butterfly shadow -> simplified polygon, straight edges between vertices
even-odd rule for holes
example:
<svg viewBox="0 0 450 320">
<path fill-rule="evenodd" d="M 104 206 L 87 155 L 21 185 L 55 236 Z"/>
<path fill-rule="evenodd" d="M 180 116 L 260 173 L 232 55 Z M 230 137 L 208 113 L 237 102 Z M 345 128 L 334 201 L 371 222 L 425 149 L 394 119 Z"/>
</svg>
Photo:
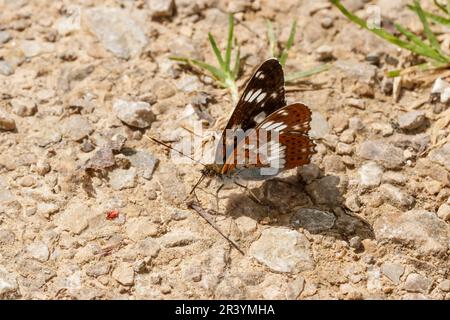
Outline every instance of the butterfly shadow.
<svg viewBox="0 0 450 320">
<path fill-rule="evenodd" d="M 246 216 L 264 224 L 282 226 L 297 230 L 301 228 L 306 230 L 312 234 L 320 234 L 346 240 L 359 235 L 361 240 L 375 238 L 372 226 L 363 218 L 352 212 L 343 205 L 342 186 L 339 176 L 327 175 L 313 181 L 308 184 L 302 181 L 296 176 L 292 176 L 285 178 L 278 178 L 265 181 L 261 186 L 251 189 L 247 192 L 233 193 L 228 197 L 225 212 L 236 219 L 242 216 Z M 261 203 L 256 202 L 251 195 L 257 196 Z"/>
</svg>

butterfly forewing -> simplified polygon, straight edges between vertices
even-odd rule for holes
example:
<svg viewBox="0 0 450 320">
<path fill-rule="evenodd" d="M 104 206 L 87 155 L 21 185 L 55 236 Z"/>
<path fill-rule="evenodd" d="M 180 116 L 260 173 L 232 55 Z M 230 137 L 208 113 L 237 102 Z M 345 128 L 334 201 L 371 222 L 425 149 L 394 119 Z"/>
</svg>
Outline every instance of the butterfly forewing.
<svg viewBox="0 0 450 320">
<path fill-rule="evenodd" d="M 225 163 L 226 159 L 229 158 L 234 149 L 240 142 L 233 138 L 226 135 L 227 130 L 233 131 L 240 129 L 247 131 L 254 128 L 270 114 L 286 105 L 284 87 L 284 74 L 281 66 L 277 59 L 268 59 L 258 67 L 248 82 L 245 89 L 232 114 L 223 132 L 217 149 L 216 160 Z"/>
<path fill-rule="evenodd" d="M 240 128 L 245 131 L 254 127 L 270 114 L 282 107 L 286 105 L 284 87 L 284 76 L 282 68 L 277 59 L 268 59 L 259 66 L 249 81 L 226 126 L 225 129 L 231 129 Z"/>
</svg>

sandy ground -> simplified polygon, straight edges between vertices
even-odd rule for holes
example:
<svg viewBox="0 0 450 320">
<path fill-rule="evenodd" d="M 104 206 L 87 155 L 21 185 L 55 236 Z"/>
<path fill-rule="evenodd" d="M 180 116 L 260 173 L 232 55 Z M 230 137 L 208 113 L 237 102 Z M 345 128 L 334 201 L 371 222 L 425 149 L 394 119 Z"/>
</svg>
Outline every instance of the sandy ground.
<svg viewBox="0 0 450 320">
<path fill-rule="evenodd" d="M 449 261 L 450 175 L 449 106 L 430 99 L 431 83 L 403 79 L 398 100 L 392 96 L 393 81 L 385 76 L 385 71 L 410 65 L 412 57 L 351 24 L 326 1 L 216 1 L 205 0 L 93 1 L 0 1 L 0 299 L 210 299 L 450 299 Z M 210 77 L 198 75 L 168 59 L 173 54 L 214 61 L 206 36 L 212 31 L 222 48 L 226 40 L 227 13 L 235 12 L 237 38 L 242 46 L 242 72 L 238 84 L 242 85 L 257 65 L 269 57 L 265 21 L 271 19 L 280 35 L 280 42 L 286 42 L 292 19 L 298 18 L 297 35 L 285 69 L 287 73 L 307 69 L 329 60 L 334 68 L 287 88 L 287 101 L 304 101 L 314 112 L 311 136 L 318 142 L 312 164 L 282 173 L 280 180 L 249 183 L 253 193 L 264 200 L 264 204 L 255 203 L 242 188 L 235 187 L 222 191 L 219 210 L 210 217 L 245 253 L 239 253 L 194 211 L 186 207 L 185 197 L 200 175 L 201 166 L 173 162 L 166 149 L 144 138 L 148 134 L 175 146 L 188 132 L 184 129 L 199 124 L 219 129 L 232 110 L 229 92 L 215 86 Z M 408 1 L 378 1 L 382 15 L 421 32 L 421 23 L 404 7 Z M 204 209 L 216 209 L 214 193 L 219 183 L 213 180 L 203 184 L 196 192 Z M 368 2 L 355 0 L 343 2 L 353 11 L 366 17 Z M 439 39 L 445 43 L 447 35 L 444 31 Z"/>
</svg>

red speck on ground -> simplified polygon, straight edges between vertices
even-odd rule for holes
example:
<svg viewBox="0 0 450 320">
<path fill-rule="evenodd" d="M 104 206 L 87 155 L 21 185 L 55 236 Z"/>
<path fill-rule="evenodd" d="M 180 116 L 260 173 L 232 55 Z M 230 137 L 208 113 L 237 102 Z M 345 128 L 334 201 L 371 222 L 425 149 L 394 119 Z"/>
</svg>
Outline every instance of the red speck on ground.
<svg viewBox="0 0 450 320">
<path fill-rule="evenodd" d="M 107 212 L 106 219 L 108 220 L 112 220 L 117 218 L 119 214 L 118 210 L 111 210 Z"/>
</svg>

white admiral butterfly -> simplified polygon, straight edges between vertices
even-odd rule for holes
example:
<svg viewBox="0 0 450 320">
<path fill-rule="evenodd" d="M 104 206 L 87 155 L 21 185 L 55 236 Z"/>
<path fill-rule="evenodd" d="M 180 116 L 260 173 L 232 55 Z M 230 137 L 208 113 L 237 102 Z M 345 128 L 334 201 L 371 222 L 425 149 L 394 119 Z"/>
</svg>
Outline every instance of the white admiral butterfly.
<svg viewBox="0 0 450 320">
<path fill-rule="evenodd" d="M 239 178 L 245 180 L 263 180 L 274 176 L 283 170 L 294 168 L 309 163 L 312 155 L 315 151 L 315 145 L 308 135 L 310 129 L 311 113 L 310 108 L 301 103 L 285 104 L 284 75 L 281 64 L 275 59 L 268 59 L 259 66 L 249 81 L 226 126 L 217 147 L 215 163 L 206 165 L 202 172 L 202 176 L 192 190 L 191 194 L 206 175 L 232 179 Z M 239 137 L 238 131 L 245 133 Z M 266 137 L 265 141 L 261 141 L 261 137 Z M 243 157 L 239 158 L 240 153 Z"/>
</svg>

